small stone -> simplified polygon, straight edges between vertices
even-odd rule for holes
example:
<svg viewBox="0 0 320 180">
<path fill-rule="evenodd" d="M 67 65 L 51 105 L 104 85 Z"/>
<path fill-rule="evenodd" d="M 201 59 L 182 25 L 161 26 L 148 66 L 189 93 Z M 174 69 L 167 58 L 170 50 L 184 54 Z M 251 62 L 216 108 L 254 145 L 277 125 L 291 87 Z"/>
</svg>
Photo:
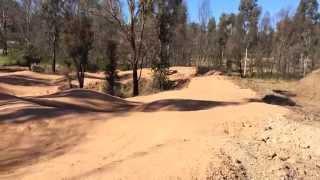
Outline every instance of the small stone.
<svg viewBox="0 0 320 180">
<path fill-rule="evenodd" d="M 303 149 L 310 149 L 312 147 L 310 145 L 304 146 L 306 145 L 298 145 Z"/>
<path fill-rule="evenodd" d="M 243 163 L 239 160 L 236 160 L 237 165 L 238 164 L 239 164 Z"/>
<path fill-rule="evenodd" d="M 288 157 L 280 157 L 278 158 L 282 161 L 286 161 L 291 158 L 287 156 Z"/>
<path fill-rule="evenodd" d="M 268 127 L 266 127 L 265 130 L 266 131 L 272 130 L 272 127 L 270 126 Z"/>
<path fill-rule="evenodd" d="M 269 157 L 268 159 L 270 160 L 273 160 L 277 155 L 278 154 L 274 153 L 270 156 Z"/>
<path fill-rule="evenodd" d="M 267 138 L 263 138 L 261 141 L 265 142 L 266 144 L 267 142 L 270 138 L 271 137 L 265 137 Z"/>
</svg>

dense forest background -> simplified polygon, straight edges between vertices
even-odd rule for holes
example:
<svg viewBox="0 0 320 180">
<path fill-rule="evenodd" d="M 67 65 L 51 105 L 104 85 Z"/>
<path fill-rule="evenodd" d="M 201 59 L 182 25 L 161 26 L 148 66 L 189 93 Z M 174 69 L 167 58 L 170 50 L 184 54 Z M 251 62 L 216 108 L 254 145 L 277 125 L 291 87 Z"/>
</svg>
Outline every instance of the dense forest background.
<svg viewBox="0 0 320 180">
<path fill-rule="evenodd" d="M 210 0 L 202 0 L 199 10 L 198 22 L 189 22 L 186 2 L 182 0 L 0 0 L 0 47 L 1 51 L 0 65 L 15 65 L 28 66 L 31 70 L 58 73 L 75 72 L 80 89 L 83 85 L 86 71 L 106 71 L 111 94 L 117 77 L 117 69 L 126 70 L 132 70 L 133 92 L 134 97 L 139 94 L 139 82 L 141 75 L 140 68 L 152 68 L 157 87 L 161 89 L 167 89 L 170 84 L 167 77 L 170 66 L 193 66 L 220 70 L 226 73 L 247 77 L 300 78 L 320 66 L 320 17 L 317 0 L 301 0 L 297 9 L 293 12 L 284 9 L 276 15 L 262 14 L 262 10 L 259 6 L 257 0 L 241 0 L 238 13 L 224 14 L 217 20 L 211 17 Z"/>
</svg>

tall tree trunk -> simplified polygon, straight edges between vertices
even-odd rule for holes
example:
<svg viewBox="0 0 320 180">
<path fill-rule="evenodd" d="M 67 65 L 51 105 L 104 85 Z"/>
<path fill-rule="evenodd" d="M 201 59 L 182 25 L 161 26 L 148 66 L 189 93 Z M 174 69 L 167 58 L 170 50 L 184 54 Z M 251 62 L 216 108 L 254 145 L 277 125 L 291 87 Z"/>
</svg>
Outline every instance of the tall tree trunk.
<svg viewBox="0 0 320 180">
<path fill-rule="evenodd" d="M 80 88 L 84 88 L 84 80 L 85 76 L 84 78 L 85 73 L 84 72 L 84 68 L 82 68 L 81 75 L 81 77 Z"/>
<path fill-rule="evenodd" d="M 3 47 L 4 45 L 3 52 L 3 56 L 7 56 L 8 54 L 8 48 L 7 41 L 8 40 L 4 39 L 4 42 Z"/>
<path fill-rule="evenodd" d="M 134 63 L 133 66 L 133 96 L 138 96 L 139 94 L 139 85 L 138 74 L 137 69 L 138 71 L 138 67 L 137 63 Z"/>
<path fill-rule="evenodd" d="M 81 68 L 81 67 L 80 63 L 77 67 L 77 76 L 79 87 L 79 88 L 83 88 L 83 82 L 82 84 L 83 80 L 82 82 Z"/>
<path fill-rule="evenodd" d="M 84 80 L 85 76 L 84 78 L 85 74 L 85 69 L 83 64 L 80 64 L 80 70 L 79 74 L 80 72 L 79 84 L 79 88 L 84 88 Z"/>
<path fill-rule="evenodd" d="M 224 56 L 224 52 L 222 49 L 221 54 L 221 56 L 219 64 L 219 68 L 221 68 L 222 70 L 223 66 Z"/>
<path fill-rule="evenodd" d="M 7 38 L 7 15 L 4 9 L 2 16 L 3 15 L 3 38 L 4 38 L 3 41 L 3 55 L 6 56 L 8 55 L 8 51 Z"/>
<path fill-rule="evenodd" d="M 109 40 L 108 43 L 106 54 L 109 60 L 109 64 L 106 65 L 106 70 L 105 75 L 106 73 L 106 79 L 108 84 L 108 88 L 107 92 L 111 95 L 115 96 L 115 90 L 117 75 L 116 69 L 117 67 L 117 49 L 118 47 L 116 41 Z"/>
<path fill-rule="evenodd" d="M 244 77 L 243 76 L 242 63 L 241 58 L 240 56 L 239 65 L 239 69 L 240 77 Z"/>
<path fill-rule="evenodd" d="M 84 86 L 84 80 L 85 70 L 84 65 L 80 62 L 79 62 L 75 59 L 73 59 L 75 66 L 76 64 L 76 69 L 77 79 L 79 84 L 79 88 L 83 88 Z"/>
<path fill-rule="evenodd" d="M 83 88 L 83 84 L 82 81 L 83 83 L 82 78 L 80 71 L 77 72 L 77 76 L 79 87 L 79 88 Z"/>
<path fill-rule="evenodd" d="M 54 37 L 53 44 L 53 49 L 52 64 L 52 72 L 55 73 L 56 71 L 56 47 L 57 41 L 56 43 L 57 39 L 55 35 Z"/>
<path fill-rule="evenodd" d="M 134 22 L 135 20 L 133 14 L 135 13 L 134 10 L 134 6 L 132 6 L 130 10 L 131 10 L 131 17 L 130 34 L 130 42 L 133 53 L 133 58 L 131 64 L 132 62 L 133 80 L 133 97 L 138 96 L 139 94 L 139 86 L 138 71 L 137 73 L 138 67 L 138 55 L 136 43 L 135 25 Z"/>
</svg>

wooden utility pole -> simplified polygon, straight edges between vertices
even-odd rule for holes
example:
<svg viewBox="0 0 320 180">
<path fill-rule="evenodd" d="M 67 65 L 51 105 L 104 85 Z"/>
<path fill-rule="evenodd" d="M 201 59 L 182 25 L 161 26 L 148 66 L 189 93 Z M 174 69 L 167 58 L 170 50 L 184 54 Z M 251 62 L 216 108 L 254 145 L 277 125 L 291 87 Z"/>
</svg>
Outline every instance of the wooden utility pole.
<svg viewBox="0 0 320 180">
<path fill-rule="evenodd" d="M 301 52 L 300 57 L 300 63 L 302 67 L 302 73 L 303 77 L 305 77 L 307 72 L 308 61 L 309 61 L 308 57 L 304 57 L 304 56 Z"/>
<path fill-rule="evenodd" d="M 244 61 L 244 69 L 243 76 L 246 77 L 247 66 L 248 54 L 248 48 L 246 48 L 246 53 Z"/>
<path fill-rule="evenodd" d="M 303 71 L 304 69 L 303 76 L 305 77 L 307 73 L 308 64 L 310 60 L 309 57 L 307 57 L 303 59 Z"/>
</svg>

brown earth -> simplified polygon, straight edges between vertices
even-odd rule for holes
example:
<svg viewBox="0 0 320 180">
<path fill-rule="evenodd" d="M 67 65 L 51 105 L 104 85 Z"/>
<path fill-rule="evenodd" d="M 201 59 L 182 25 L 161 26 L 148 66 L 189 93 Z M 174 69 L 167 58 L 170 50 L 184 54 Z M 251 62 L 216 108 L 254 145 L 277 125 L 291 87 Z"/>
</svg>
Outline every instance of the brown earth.
<svg viewBox="0 0 320 180">
<path fill-rule="evenodd" d="M 299 81 L 296 88 L 297 92 L 298 93 L 305 98 L 310 101 L 311 100 L 316 101 L 320 101 L 320 85 L 318 84 L 320 81 L 320 70 L 317 70 L 313 72 L 306 77 Z"/>
<path fill-rule="evenodd" d="M 193 78 L 185 89 L 164 92 L 152 95 L 131 98 L 124 100 L 88 90 L 76 90 L 60 91 L 56 84 L 61 77 L 24 72 L 0 73 L 0 179 L 28 179 L 32 180 L 53 179 L 191 179 L 314 179 L 320 178 L 320 125 L 312 121 L 294 121 L 288 118 L 292 112 L 291 108 L 263 103 L 259 95 L 252 90 L 241 88 L 225 77 L 217 75 Z M 185 68 L 183 74 L 194 75 L 194 69 Z M 15 77 L 12 83 L 11 74 Z"/>
</svg>

